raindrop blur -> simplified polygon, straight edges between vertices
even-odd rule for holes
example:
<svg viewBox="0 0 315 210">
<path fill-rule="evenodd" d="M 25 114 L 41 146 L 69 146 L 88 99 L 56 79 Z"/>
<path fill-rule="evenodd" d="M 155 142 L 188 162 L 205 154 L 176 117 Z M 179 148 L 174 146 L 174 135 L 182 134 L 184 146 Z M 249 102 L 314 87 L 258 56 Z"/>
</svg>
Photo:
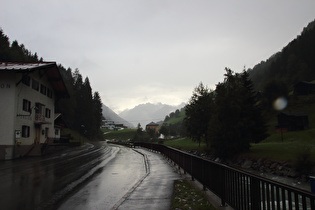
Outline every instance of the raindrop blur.
<svg viewBox="0 0 315 210">
<path fill-rule="evenodd" d="M 280 97 L 278 98 L 274 101 L 273 106 L 275 110 L 280 110 L 278 111 L 285 109 L 288 103 L 287 99 L 283 97 Z"/>
</svg>

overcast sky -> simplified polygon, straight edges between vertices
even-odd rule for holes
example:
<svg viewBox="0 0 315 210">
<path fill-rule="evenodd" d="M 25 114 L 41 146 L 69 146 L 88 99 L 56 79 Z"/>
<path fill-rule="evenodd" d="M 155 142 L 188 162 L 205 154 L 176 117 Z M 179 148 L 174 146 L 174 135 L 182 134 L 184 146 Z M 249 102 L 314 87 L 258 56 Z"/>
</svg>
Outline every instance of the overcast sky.
<svg viewBox="0 0 315 210">
<path fill-rule="evenodd" d="M 176 105 L 189 100 L 195 87 L 201 82 L 213 89 L 217 83 L 223 81 L 224 68 L 228 67 L 237 72 L 241 72 L 245 65 L 248 69 L 279 51 L 299 34 L 308 23 L 315 19 L 315 0 L 226 0 L 89 0 L 55 0 L 51 1 L 35 0 L 0 0 L 0 26 L 11 42 L 17 40 L 20 44 L 24 44 L 29 51 L 35 52 L 46 61 L 55 61 L 61 64 L 66 68 L 78 69 L 83 77 L 89 77 L 93 91 L 99 91 L 103 103 L 118 113 L 127 108 L 132 108 L 141 103 L 155 103 L 160 102 L 172 105 Z"/>
</svg>

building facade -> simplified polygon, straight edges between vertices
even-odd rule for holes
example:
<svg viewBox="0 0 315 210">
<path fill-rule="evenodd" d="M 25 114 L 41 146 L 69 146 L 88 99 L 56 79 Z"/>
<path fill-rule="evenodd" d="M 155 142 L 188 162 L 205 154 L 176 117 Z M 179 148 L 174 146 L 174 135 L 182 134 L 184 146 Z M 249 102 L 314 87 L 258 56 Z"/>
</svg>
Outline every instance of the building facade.
<svg viewBox="0 0 315 210">
<path fill-rule="evenodd" d="M 0 63 L 0 111 L 1 115 L 0 122 L 0 159 L 10 159 L 25 155 L 27 153 L 35 147 L 40 148 L 41 145 L 45 144 L 47 140 L 55 137 L 54 120 L 55 108 L 54 104 L 57 97 L 65 97 L 69 96 L 56 63 L 52 62 L 42 62 L 40 63 Z"/>
<path fill-rule="evenodd" d="M 146 131 L 151 130 L 152 130 L 156 133 L 158 133 L 158 128 L 159 124 L 152 122 L 146 125 Z"/>
</svg>

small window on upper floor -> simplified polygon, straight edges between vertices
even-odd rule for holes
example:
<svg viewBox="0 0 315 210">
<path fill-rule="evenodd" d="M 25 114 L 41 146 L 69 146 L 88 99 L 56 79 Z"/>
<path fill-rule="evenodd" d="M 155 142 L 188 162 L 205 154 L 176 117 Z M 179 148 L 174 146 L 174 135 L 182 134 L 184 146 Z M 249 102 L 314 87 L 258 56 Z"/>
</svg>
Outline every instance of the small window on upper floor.
<svg viewBox="0 0 315 210">
<path fill-rule="evenodd" d="M 47 108 L 46 107 L 45 116 L 46 118 L 50 118 L 51 116 L 51 110 Z"/>
<path fill-rule="evenodd" d="M 46 107 L 42 104 L 40 103 L 35 103 L 35 106 L 36 114 L 41 114 L 42 115 L 45 110 L 44 108 Z"/>
<path fill-rule="evenodd" d="M 30 86 L 31 79 L 30 76 L 26 75 L 23 75 L 22 79 L 22 83 L 28 86 Z"/>
<path fill-rule="evenodd" d="M 50 98 L 52 98 L 52 90 L 48 88 L 47 89 L 47 96 Z"/>
<path fill-rule="evenodd" d="M 31 111 L 31 102 L 25 99 L 23 99 L 23 110 L 29 112 Z"/>
<path fill-rule="evenodd" d="M 39 82 L 37 80 L 33 79 L 32 80 L 32 88 L 37 91 L 39 91 Z"/>
<path fill-rule="evenodd" d="M 42 83 L 40 86 L 40 92 L 45 95 L 46 95 L 46 88 L 47 90 L 46 85 L 45 87 Z"/>
</svg>

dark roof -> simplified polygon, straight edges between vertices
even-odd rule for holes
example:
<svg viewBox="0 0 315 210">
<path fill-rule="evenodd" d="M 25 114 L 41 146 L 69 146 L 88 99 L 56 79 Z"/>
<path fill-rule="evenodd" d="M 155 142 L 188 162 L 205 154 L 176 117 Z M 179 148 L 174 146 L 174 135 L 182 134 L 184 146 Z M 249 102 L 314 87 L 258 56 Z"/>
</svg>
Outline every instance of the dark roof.
<svg viewBox="0 0 315 210">
<path fill-rule="evenodd" d="M 159 124 L 152 122 L 146 125 L 147 126 L 159 126 Z"/>
<path fill-rule="evenodd" d="M 42 75 L 46 75 L 56 94 L 61 97 L 69 97 L 69 94 L 61 75 L 59 70 L 55 62 L 43 62 L 29 63 L 7 62 L 0 62 L 0 71 L 14 72 L 17 73 L 30 73 L 36 71 L 40 71 Z"/>
<path fill-rule="evenodd" d="M 55 113 L 54 118 L 54 126 L 57 127 L 62 128 L 66 128 L 68 127 L 64 119 L 62 114 L 60 113 Z"/>
<path fill-rule="evenodd" d="M 315 83 L 311 82 L 303 81 L 299 81 L 301 82 L 297 82 L 295 85 L 305 84 L 308 85 L 315 85 Z"/>
<path fill-rule="evenodd" d="M 295 117 L 302 117 L 309 116 L 307 114 L 295 112 L 282 112 L 278 115 L 290 116 Z"/>
</svg>

